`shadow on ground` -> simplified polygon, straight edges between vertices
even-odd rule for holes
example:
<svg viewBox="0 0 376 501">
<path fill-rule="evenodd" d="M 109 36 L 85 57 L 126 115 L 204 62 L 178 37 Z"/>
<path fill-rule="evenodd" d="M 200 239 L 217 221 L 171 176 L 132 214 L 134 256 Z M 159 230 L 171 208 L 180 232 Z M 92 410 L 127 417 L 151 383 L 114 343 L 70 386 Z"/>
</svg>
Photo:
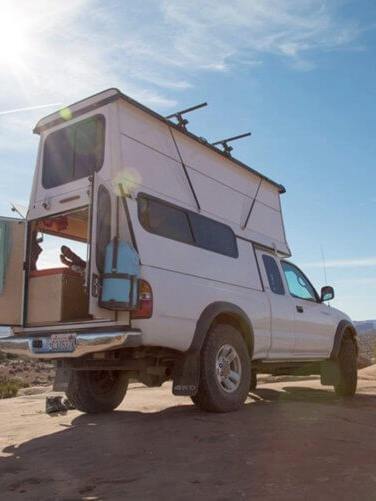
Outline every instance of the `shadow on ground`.
<svg viewBox="0 0 376 501">
<path fill-rule="evenodd" d="M 9 455 L 0 459 L 1 489 L 5 499 L 49 500 L 100 499 L 210 499 L 231 500 L 236 498 L 253 499 L 335 499 L 340 495 L 341 499 L 372 499 L 376 493 L 376 428 L 374 414 L 376 395 L 357 395 L 353 401 L 342 400 L 330 391 L 300 387 L 286 386 L 281 389 L 261 388 L 251 395 L 251 399 L 240 412 L 229 414 L 206 414 L 189 405 L 169 407 L 158 412 L 147 413 L 122 410 L 106 415 L 78 415 L 70 425 L 62 425 L 61 431 L 28 441 L 18 446 L 9 446 L 3 451 Z"/>
</svg>

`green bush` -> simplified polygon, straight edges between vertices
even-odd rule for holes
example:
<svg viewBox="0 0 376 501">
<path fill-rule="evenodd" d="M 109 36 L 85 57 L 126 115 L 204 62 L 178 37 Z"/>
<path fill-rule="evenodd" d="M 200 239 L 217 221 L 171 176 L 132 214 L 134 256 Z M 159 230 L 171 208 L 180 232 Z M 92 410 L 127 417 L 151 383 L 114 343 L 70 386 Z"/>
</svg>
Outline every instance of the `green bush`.
<svg viewBox="0 0 376 501">
<path fill-rule="evenodd" d="M 11 398 L 17 396 L 18 390 L 21 388 L 25 387 L 25 384 L 21 381 L 16 379 L 12 379 L 5 377 L 1 378 L 0 379 L 0 399 L 9 398 Z"/>
</svg>

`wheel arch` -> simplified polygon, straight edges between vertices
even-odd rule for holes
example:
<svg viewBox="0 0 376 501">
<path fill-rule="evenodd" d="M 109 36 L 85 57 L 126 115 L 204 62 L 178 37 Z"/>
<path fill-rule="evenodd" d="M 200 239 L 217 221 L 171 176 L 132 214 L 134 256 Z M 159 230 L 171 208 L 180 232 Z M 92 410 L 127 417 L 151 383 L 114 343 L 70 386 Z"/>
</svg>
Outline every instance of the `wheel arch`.
<svg viewBox="0 0 376 501">
<path fill-rule="evenodd" d="M 210 329 L 215 323 L 228 323 L 237 328 L 244 338 L 248 348 L 250 359 L 252 359 L 254 348 L 254 331 L 250 320 L 247 314 L 238 306 L 228 302 L 214 302 L 207 306 L 201 313 L 196 325 L 195 331 L 190 346 L 187 351 L 183 353 L 180 359 L 175 366 L 173 380 L 173 393 L 176 395 L 194 396 L 198 390 L 200 371 L 200 352 L 206 337 Z"/>
<path fill-rule="evenodd" d="M 252 359 L 254 348 L 254 332 L 252 324 L 247 314 L 238 306 L 232 303 L 226 302 L 215 302 L 207 306 L 202 312 L 197 322 L 193 338 L 189 350 L 199 353 L 206 337 L 211 327 L 216 324 L 229 324 L 236 328 L 242 335 L 247 345 L 250 357 Z"/>
<path fill-rule="evenodd" d="M 350 335 L 354 341 L 356 345 L 357 351 L 358 352 L 357 332 L 355 326 L 348 320 L 343 319 L 338 324 L 334 338 L 333 347 L 330 356 L 330 360 L 335 360 L 338 358 L 341 346 L 343 340 L 346 336 Z"/>
</svg>

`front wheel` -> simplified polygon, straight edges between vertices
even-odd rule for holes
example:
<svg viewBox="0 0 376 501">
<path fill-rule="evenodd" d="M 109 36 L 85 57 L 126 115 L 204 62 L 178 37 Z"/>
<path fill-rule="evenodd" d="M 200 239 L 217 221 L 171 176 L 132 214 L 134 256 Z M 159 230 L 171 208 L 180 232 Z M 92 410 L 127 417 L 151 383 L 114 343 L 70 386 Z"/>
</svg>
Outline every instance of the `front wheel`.
<svg viewBox="0 0 376 501">
<path fill-rule="evenodd" d="M 352 337 L 345 337 L 342 342 L 340 351 L 337 362 L 339 373 L 339 380 L 334 386 L 336 394 L 340 396 L 352 396 L 355 394 L 357 386 L 357 352 L 355 343 Z"/>
<path fill-rule="evenodd" d="M 198 392 L 192 399 L 195 404 L 204 410 L 214 412 L 228 412 L 238 410 L 244 402 L 249 392 L 251 375 L 251 365 L 250 358 L 246 344 L 241 334 L 232 325 L 218 324 L 212 328 L 208 334 L 201 351 L 200 364 L 200 376 Z"/>
<path fill-rule="evenodd" d="M 88 413 L 101 413 L 110 412 L 120 405 L 126 393 L 128 385 L 128 378 L 125 372 L 118 371 L 73 371 L 66 394 L 68 399 L 76 409 Z"/>
</svg>

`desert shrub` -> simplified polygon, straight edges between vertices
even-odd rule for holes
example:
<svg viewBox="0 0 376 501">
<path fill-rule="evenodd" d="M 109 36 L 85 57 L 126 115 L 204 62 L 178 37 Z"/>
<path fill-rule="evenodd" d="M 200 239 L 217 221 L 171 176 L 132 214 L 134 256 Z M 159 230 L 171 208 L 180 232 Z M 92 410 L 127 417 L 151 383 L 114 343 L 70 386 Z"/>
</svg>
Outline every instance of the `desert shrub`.
<svg viewBox="0 0 376 501">
<path fill-rule="evenodd" d="M 23 381 L 6 377 L 2 377 L 1 379 L 0 377 L 0 399 L 9 398 L 11 398 L 17 396 L 18 390 L 25 387 L 25 383 Z"/>
<path fill-rule="evenodd" d="M 9 360 L 14 360 L 20 357 L 16 356 L 18 355 L 9 354 L 2 352 L 0 352 L 0 363 Z"/>
</svg>

